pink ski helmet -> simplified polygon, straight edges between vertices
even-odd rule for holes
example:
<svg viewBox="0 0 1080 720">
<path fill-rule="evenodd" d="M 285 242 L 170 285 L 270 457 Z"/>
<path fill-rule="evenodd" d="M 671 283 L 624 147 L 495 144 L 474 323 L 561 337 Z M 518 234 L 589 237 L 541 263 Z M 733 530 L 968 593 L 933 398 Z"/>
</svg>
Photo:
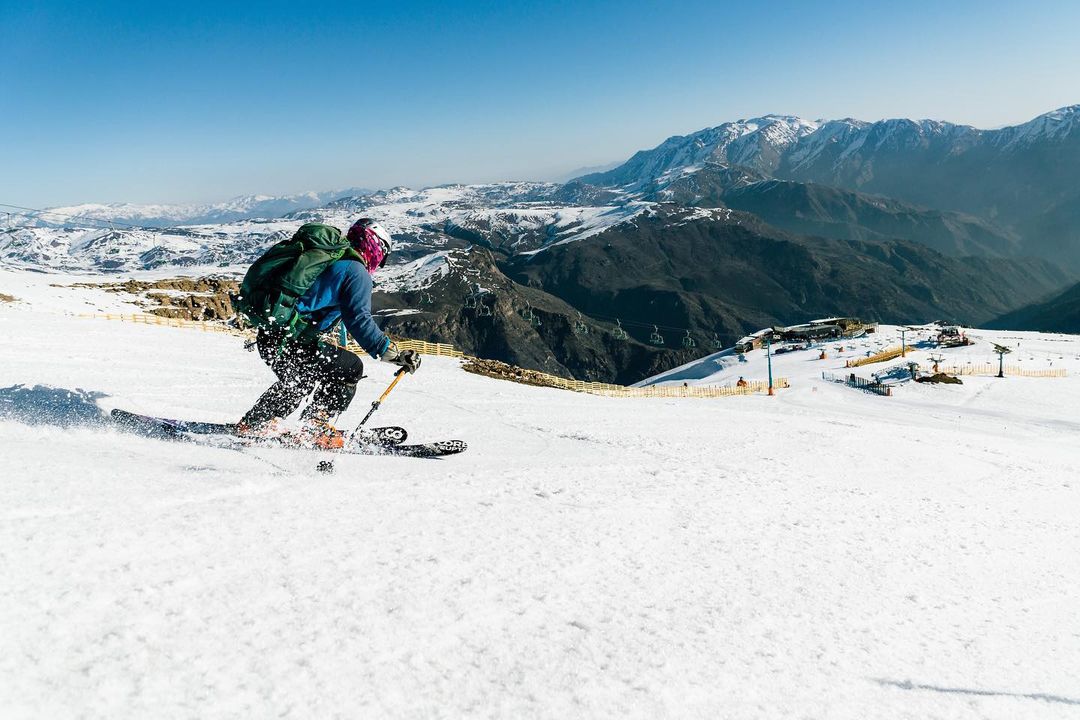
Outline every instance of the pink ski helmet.
<svg viewBox="0 0 1080 720">
<path fill-rule="evenodd" d="M 390 234 L 380 225 L 370 218 L 361 218 L 350 227 L 347 233 L 347 237 L 351 245 L 361 256 L 370 272 L 384 266 L 387 258 L 393 249 L 393 242 Z"/>
</svg>

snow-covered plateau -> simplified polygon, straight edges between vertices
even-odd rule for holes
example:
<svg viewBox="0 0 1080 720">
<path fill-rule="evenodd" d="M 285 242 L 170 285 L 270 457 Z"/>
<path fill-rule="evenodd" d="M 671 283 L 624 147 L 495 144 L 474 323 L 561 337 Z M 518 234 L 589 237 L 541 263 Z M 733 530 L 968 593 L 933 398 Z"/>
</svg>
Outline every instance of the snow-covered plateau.
<svg viewBox="0 0 1080 720">
<path fill-rule="evenodd" d="M 388 397 L 374 424 L 404 424 L 414 440 L 464 438 L 468 452 L 441 460 L 341 455 L 335 475 L 318 474 L 312 452 L 266 448 L 226 449 L 137 437 L 111 428 L 100 418 L 111 408 L 215 421 L 235 421 L 271 381 L 269 370 L 234 335 L 79 318 L 76 313 L 137 312 L 121 294 L 70 286 L 77 277 L 0 269 L 0 367 L 0 718 L 132 717 L 895 718 L 1076 718 L 1080 709 L 1080 336 L 969 330 L 974 345 L 942 351 L 947 366 L 996 361 L 990 341 L 1011 346 L 1010 365 L 1069 371 L 1063 378 L 962 376 L 963 385 L 900 383 L 887 398 L 821 380 L 822 371 L 868 376 L 904 361 L 844 370 L 844 362 L 893 343 L 897 328 L 820 349 L 773 354 L 772 370 L 792 385 L 776 393 L 705 400 L 609 398 L 515 384 L 465 373 L 454 359 L 430 357 Z M 672 371 L 655 382 L 718 383 L 765 379 L 768 359 L 757 349 L 742 362 L 729 352 Z M 355 424 L 391 378 L 391 367 L 370 360 L 367 379 L 341 425 Z M 929 355 L 918 332 L 906 335 L 923 367 Z"/>
<path fill-rule="evenodd" d="M 605 204 L 583 204 L 565 199 L 562 186 L 545 183 L 498 183 L 479 185 L 451 185 L 415 190 L 400 188 L 341 199 L 321 207 L 302 209 L 282 217 L 248 218 L 214 224 L 192 224 L 159 228 L 127 226 L 106 227 L 84 214 L 63 227 L 35 221 L 0 227 L 0 264 L 34 270 L 77 272 L 137 273 L 165 268 L 202 269 L 220 273 L 242 273 L 267 247 L 292 235 L 304 222 L 323 222 L 345 230 L 360 216 L 376 217 L 396 238 L 397 250 L 416 256 L 433 254 L 454 243 L 458 245 L 479 240 L 512 252 L 532 251 L 593 236 L 615 225 L 631 220 L 654 204 L 622 196 Z"/>
</svg>

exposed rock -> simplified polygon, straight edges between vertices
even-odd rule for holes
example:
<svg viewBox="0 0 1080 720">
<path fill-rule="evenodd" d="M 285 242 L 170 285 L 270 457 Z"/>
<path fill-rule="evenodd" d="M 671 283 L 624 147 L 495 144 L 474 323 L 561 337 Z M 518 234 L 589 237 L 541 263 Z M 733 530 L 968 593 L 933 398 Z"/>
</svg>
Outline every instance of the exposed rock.
<svg viewBox="0 0 1080 720">
<path fill-rule="evenodd" d="M 920 383 L 940 384 L 963 384 L 960 378 L 942 373 L 935 373 L 937 374 L 923 376 L 916 378 L 916 381 Z"/>
<path fill-rule="evenodd" d="M 235 279 L 212 277 L 176 278 L 153 281 L 142 281 L 130 279 L 120 283 L 95 284 L 91 283 L 78 283 L 75 287 L 98 287 L 110 292 L 131 294 L 140 298 L 139 303 L 149 313 L 166 317 L 194 320 L 213 320 L 226 321 L 234 315 L 231 296 L 238 291 L 239 283 Z"/>
<path fill-rule="evenodd" d="M 462 369 L 477 374 L 498 379 L 507 380 L 528 385 L 548 387 L 559 387 L 545 374 L 511 365 L 500 361 L 474 358 L 469 358 L 462 365 Z"/>
</svg>

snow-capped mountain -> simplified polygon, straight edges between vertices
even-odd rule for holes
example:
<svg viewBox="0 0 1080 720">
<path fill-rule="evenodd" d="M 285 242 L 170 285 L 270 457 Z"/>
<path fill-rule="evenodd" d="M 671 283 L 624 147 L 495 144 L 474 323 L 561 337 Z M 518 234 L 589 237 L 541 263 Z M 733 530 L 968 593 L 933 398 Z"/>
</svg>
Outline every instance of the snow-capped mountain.
<svg viewBox="0 0 1080 720">
<path fill-rule="evenodd" d="M 1024 124 L 993 131 L 993 140 L 997 145 L 1008 148 L 1029 145 L 1044 139 L 1062 140 L 1080 128 L 1080 105 L 1073 105 L 1043 114 Z"/>
<path fill-rule="evenodd" d="M 92 203 L 48 208 L 45 212 L 25 215 L 13 214 L 9 221 L 13 225 L 59 227 L 74 227 L 112 223 L 156 228 L 173 226 L 231 222 L 250 218 L 275 218 L 295 211 L 322 206 L 341 198 L 365 194 L 373 192 L 360 187 L 320 192 L 310 192 L 286 196 L 256 195 L 240 196 L 221 203 L 177 205 L 173 204 L 145 204 L 123 203 L 99 204 Z"/>
<path fill-rule="evenodd" d="M 791 116 L 768 115 L 763 117 L 725 123 L 717 127 L 705 129 L 687 136 L 677 136 L 670 138 L 654 149 L 637 153 L 621 166 L 607 172 L 591 174 L 578 178 L 583 182 L 604 186 L 619 186 L 640 187 L 666 176 L 697 167 L 707 162 L 744 166 L 763 173 L 774 171 L 783 154 L 818 129 L 819 123 Z"/>
<path fill-rule="evenodd" d="M 1075 209 L 1080 199 L 1080 104 L 1055 110 L 1020 125 L 991 130 L 933 120 L 894 119 L 871 122 L 852 119 L 811 121 L 789 116 L 768 116 L 725 124 L 689 135 L 669 138 L 657 147 L 636 153 L 623 165 L 611 171 L 584 176 L 579 181 L 623 192 L 662 197 L 666 188 L 687 184 L 685 179 L 710 166 L 746 172 L 765 178 L 805 183 L 891 198 L 919 209 L 960 213 L 996 227 L 999 236 L 1019 236 L 1018 252 L 1058 260 L 1080 270 L 1080 219 Z M 845 217 L 837 217 L 838 227 L 849 223 Z"/>
<path fill-rule="evenodd" d="M 52 270 L 126 272 L 173 266 L 239 272 L 270 245 L 291 234 L 304 222 L 325 222 L 344 230 L 360 215 L 376 216 L 395 237 L 398 247 L 394 260 L 408 262 L 432 253 L 473 244 L 485 245 L 506 253 L 529 252 L 563 242 L 589 237 L 636 215 L 652 204 L 619 194 L 548 183 L 518 183 L 453 185 L 414 190 L 401 187 L 360 196 L 350 196 L 317 208 L 301 210 L 276 219 L 247 219 L 226 223 L 161 228 L 20 226 L 0 230 L 0 258 L 8 264 Z"/>
<path fill-rule="evenodd" d="M 623 164 L 609 171 L 581 176 L 580 181 L 601 186 L 637 188 L 691 171 L 706 162 L 745 167 L 761 173 L 794 179 L 803 174 L 813 174 L 815 181 L 830 170 L 842 176 L 848 163 L 861 167 L 876 154 L 891 153 L 953 157 L 981 148 L 1011 150 L 1045 141 L 1061 141 L 1073 135 L 1080 126 L 1080 104 L 1049 112 L 1021 125 L 989 130 L 934 120 L 891 119 L 869 122 L 849 118 L 838 120 L 808 120 L 794 116 L 772 115 L 726 123 L 684 136 L 673 136 L 651 150 L 639 151 Z"/>
</svg>

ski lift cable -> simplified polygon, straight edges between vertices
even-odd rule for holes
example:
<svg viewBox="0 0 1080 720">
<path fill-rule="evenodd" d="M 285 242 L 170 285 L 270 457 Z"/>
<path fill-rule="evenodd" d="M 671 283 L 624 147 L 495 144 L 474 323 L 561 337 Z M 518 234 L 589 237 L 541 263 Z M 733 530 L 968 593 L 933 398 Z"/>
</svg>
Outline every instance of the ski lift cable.
<svg viewBox="0 0 1080 720">
<path fill-rule="evenodd" d="M 595 320 L 606 321 L 614 323 L 621 321 L 621 325 L 639 327 L 648 329 L 655 327 L 662 330 L 676 331 L 682 333 L 688 331 L 695 332 L 693 329 L 682 326 L 675 326 L 662 324 L 654 322 L 649 322 L 629 320 L 622 320 L 621 317 L 609 316 L 601 314 L 589 313 L 588 317 Z M 745 333 L 714 332 L 714 334 L 737 339 L 743 337 Z"/>
</svg>

